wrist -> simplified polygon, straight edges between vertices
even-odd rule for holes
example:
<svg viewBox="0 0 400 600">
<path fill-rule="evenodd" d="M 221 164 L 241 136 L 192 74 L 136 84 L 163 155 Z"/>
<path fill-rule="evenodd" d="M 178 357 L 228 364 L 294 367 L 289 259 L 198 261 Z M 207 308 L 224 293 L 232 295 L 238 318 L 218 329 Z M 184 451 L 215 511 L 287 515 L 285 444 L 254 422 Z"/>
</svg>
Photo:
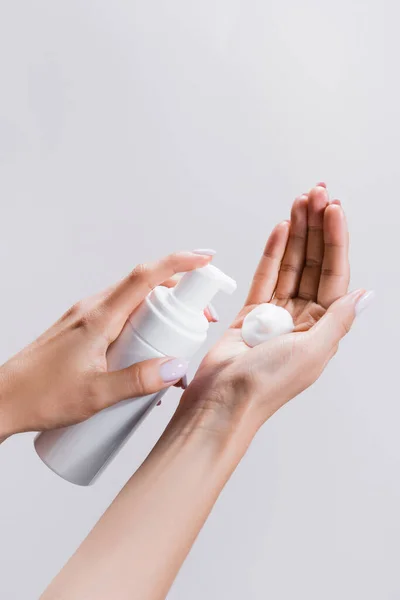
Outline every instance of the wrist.
<svg viewBox="0 0 400 600">
<path fill-rule="evenodd" d="M 141 468 L 132 478 L 132 484 L 139 479 L 150 468 L 159 478 L 172 477 L 177 480 L 173 488 L 181 489 L 180 496 L 188 494 L 192 505 L 208 495 L 214 503 L 217 496 L 245 454 L 252 440 L 253 436 L 249 428 L 232 427 L 227 425 L 223 427 L 216 413 L 209 409 L 200 410 L 198 406 L 188 409 L 184 404 L 191 401 L 185 393 L 185 397 L 163 434 Z M 182 473 L 186 474 L 183 482 Z"/>
<path fill-rule="evenodd" d="M 217 453 L 235 456 L 239 459 L 244 454 L 261 425 L 250 399 L 244 399 L 225 386 L 208 387 L 200 390 L 201 385 L 194 381 L 185 393 L 170 424 L 171 429 L 179 436 L 188 440 L 200 438 L 202 443 L 214 448 Z"/>
</svg>

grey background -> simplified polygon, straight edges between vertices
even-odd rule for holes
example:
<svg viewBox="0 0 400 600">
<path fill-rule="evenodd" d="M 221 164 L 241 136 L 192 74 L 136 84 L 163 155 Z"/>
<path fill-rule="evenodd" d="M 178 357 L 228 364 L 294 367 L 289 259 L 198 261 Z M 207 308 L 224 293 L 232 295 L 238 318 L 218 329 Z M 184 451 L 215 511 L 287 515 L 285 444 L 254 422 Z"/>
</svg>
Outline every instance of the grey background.
<svg viewBox="0 0 400 600">
<path fill-rule="evenodd" d="M 323 178 L 329 183 L 333 195 L 343 200 L 352 233 L 352 286 L 377 289 L 376 305 L 364 314 L 319 382 L 272 418 L 261 431 L 223 493 L 169 595 L 170 600 L 226 599 L 321 600 L 389 600 L 400 599 L 400 458 L 398 386 L 398 178 L 400 92 L 398 74 L 400 8 L 396 0 L 272 0 L 201 0 L 92 1 L 0 0 L 0 238 L 2 294 L 0 359 L 5 360 L 43 331 L 73 302 L 117 279 L 138 263 L 180 248 L 215 247 L 219 252 L 215 263 L 237 279 L 240 289 L 233 298 L 221 297 L 215 302 L 223 321 L 212 330 L 209 343 L 216 339 L 240 306 L 268 232 L 277 221 L 287 217 L 292 198 Z M 9 600 L 35 599 L 73 552 L 159 436 L 179 399 L 175 389 L 142 427 L 95 486 L 85 490 L 63 482 L 44 467 L 33 452 L 32 433 L 14 437 L 0 447 L 0 597 Z"/>
</svg>

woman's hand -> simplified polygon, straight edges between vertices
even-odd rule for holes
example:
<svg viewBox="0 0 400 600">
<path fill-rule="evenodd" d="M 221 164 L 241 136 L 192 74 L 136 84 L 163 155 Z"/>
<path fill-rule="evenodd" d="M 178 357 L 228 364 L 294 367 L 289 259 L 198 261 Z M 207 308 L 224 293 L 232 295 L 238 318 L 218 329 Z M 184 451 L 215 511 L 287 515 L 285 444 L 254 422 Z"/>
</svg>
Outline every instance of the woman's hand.
<svg viewBox="0 0 400 600">
<path fill-rule="evenodd" d="M 167 358 L 149 360 L 120 371 L 108 372 L 106 356 L 108 347 L 119 335 L 131 313 L 154 287 L 163 283 L 169 286 L 174 285 L 174 276 L 178 273 L 202 267 L 210 262 L 212 253 L 205 250 L 171 255 L 156 263 L 138 266 L 122 281 L 104 292 L 76 304 L 64 316 L 39 338 L 0 368 L 0 441 L 13 433 L 32 430 L 37 431 L 69 425 L 86 419 L 95 413 L 123 399 L 150 394 L 176 383 L 185 375 L 187 364 L 184 360 Z M 212 315 L 208 315 L 209 320 L 213 320 Z"/>
<path fill-rule="evenodd" d="M 361 289 L 347 295 L 349 281 L 348 234 L 345 216 L 339 201 L 330 202 L 325 186 L 321 184 L 294 201 L 290 221 L 284 221 L 275 228 L 269 238 L 253 280 L 246 304 L 222 339 L 205 357 L 192 383 L 184 395 L 177 414 L 189 413 L 207 428 L 236 427 L 245 422 L 250 435 L 281 406 L 315 382 L 337 350 L 340 339 L 349 332 L 357 310 L 372 298 Z M 291 313 L 295 324 L 295 332 L 274 338 L 254 348 L 248 347 L 241 338 L 241 327 L 245 316 L 258 304 L 270 302 L 283 307 Z"/>
</svg>

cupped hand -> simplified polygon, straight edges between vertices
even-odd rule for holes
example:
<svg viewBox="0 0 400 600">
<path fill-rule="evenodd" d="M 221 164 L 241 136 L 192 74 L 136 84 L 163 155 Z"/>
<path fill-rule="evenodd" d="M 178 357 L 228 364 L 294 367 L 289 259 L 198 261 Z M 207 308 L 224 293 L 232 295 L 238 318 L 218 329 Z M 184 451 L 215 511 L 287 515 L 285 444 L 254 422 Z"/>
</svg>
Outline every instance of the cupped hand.
<svg viewBox="0 0 400 600">
<path fill-rule="evenodd" d="M 290 221 L 282 222 L 272 231 L 257 269 L 245 305 L 221 340 L 206 356 L 181 402 L 180 411 L 195 413 L 200 420 L 217 415 L 217 426 L 241 422 L 244 417 L 258 427 L 282 405 L 311 385 L 319 376 L 336 351 L 341 338 L 349 332 L 356 313 L 371 297 L 361 289 L 347 295 L 350 273 L 348 255 L 348 231 L 344 212 L 339 201 L 330 202 L 325 185 L 319 185 L 306 194 L 296 199 L 292 208 Z M 283 307 L 291 313 L 295 326 L 294 332 L 276 337 L 254 348 L 247 347 L 241 336 L 241 327 L 245 316 L 260 303 L 272 303 Z"/>
<path fill-rule="evenodd" d="M 121 400 L 154 393 L 181 380 L 187 370 L 187 363 L 179 359 L 167 358 L 148 360 L 119 371 L 108 372 L 106 355 L 108 347 L 118 337 L 131 313 L 154 287 L 163 283 L 169 287 L 174 285 L 176 274 L 205 266 L 211 259 L 211 253 L 200 254 L 196 251 L 170 255 L 156 263 L 138 266 L 122 281 L 103 292 L 76 304 L 66 314 L 38 339 L 11 359 L 0 368 L 0 441 L 13 433 L 25 431 L 39 431 L 74 424 Z M 213 320 L 212 315 L 208 314 L 209 320 Z"/>
</svg>

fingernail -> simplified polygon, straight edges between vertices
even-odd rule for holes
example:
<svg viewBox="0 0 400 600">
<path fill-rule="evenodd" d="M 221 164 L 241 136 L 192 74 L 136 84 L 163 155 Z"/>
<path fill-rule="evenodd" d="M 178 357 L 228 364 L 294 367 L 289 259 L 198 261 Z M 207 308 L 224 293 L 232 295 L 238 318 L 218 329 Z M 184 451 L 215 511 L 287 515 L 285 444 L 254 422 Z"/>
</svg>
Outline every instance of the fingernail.
<svg viewBox="0 0 400 600">
<path fill-rule="evenodd" d="M 181 385 L 182 389 L 186 390 L 188 386 L 188 381 L 186 373 L 182 378 L 181 381 Z"/>
<path fill-rule="evenodd" d="M 188 367 L 188 362 L 184 359 L 178 358 L 174 358 L 162 364 L 160 368 L 160 373 L 162 380 L 166 383 L 170 383 L 174 381 L 178 381 L 186 374 Z"/>
<path fill-rule="evenodd" d="M 335 204 L 336 205 L 341 206 L 341 201 L 337 199 L 335 199 L 331 201 L 331 204 Z"/>
<path fill-rule="evenodd" d="M 359 316 L 373 301 L 376 295 L 374 291 L 368 291 L 361 296 L 356 305 L 355 310 L 356 316 Z"/>
<path fill-rule="evenodd" d="M 208 310 L 210 314 L 212 321 L 217 322 L 219 321 L 219 317 L 218 313 L 212 303 L 209 303 L 208 306 Z"/>
<path fill-rule="evenodd" d="M 196 249 L 192 251 L 194 252 L 192 253 L 196 254 L 208 256 L 214 256 L 216 253 L 216 251 L 212 249 Z"/>
<path fill-rule="evenodd" d="M 319 182 L 315 185 L 318 187 L 322 187 L 327 188 L 327 184 L 324 182 Z"/>
</svg>

